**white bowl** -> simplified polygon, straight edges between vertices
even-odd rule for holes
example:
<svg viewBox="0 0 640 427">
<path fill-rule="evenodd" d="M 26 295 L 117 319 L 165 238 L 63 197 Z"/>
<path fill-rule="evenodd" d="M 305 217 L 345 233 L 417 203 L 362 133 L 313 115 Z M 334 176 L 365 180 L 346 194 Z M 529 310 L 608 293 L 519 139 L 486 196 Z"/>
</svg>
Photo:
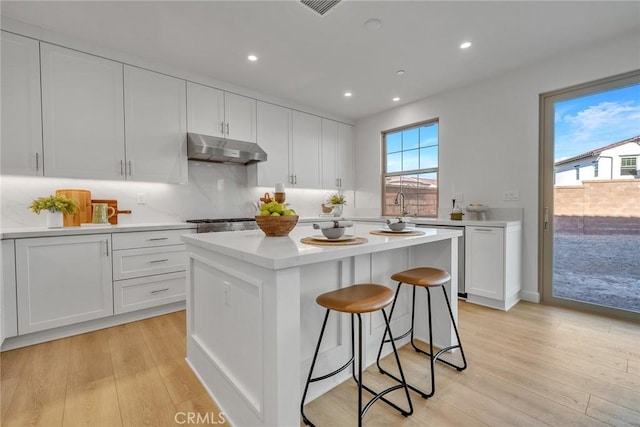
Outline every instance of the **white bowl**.
<svg viewBox="0 0 640 427">
<path fill-rule="evenodd" d="M 406 222 L 395 222 L 397 223 L 388 224 L 388 227 L 393 231 L 401 231 L 405 229 L 406 227 Z"/>
<path fill-rule="evenodd" d="M 331 239 L 338 239 L 344 235 L 345 229 L 344 227 L 340 227 L 336 228 L 331 228 L 321 229 L 322 233 L 326 238 Z"/>
</svg>

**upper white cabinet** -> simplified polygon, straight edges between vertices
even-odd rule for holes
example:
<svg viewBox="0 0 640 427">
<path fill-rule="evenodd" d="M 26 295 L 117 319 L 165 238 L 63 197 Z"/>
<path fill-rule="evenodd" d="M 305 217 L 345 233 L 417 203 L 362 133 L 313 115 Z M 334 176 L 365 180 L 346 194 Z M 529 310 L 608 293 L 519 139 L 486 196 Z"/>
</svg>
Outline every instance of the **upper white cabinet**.
<svg viewBox="0 0 640 427">
<path fill-rule="evenodd" d="M 322 188 L 320 172 L 321 158 L 321 118 L 313 115 L 297 111 L 292 111 L 292 154 L 290 184 L 296 187 L 305 188 Z"/>
<path fill-rule="evenodd" d="M 41 43 L 42 110 L 45 176 L 59 177 L 109 179 L 124 179 L 124 125 L 122 64 L 94 56 L 47 44 Z"/>
<path fill-rule="evenodd" d="M 245 97 L 206 86 L 188 82 L 187 86 L 188 112 L 188 131 L 190 132 L 250 142 L 256 142 L 257 138 L 256 129 L 256 117 L 257 103 L 255 99 Z"/>
<path fill-rule="evenodd" d="M 18 329 L 19 335 L 113 315 L 112 275 L 111 256 L 110 250 L 111 237 L 108 233 L 84 236 L 52 237 L 21 239 L 16 242 L 16 262 Z"/>
<path fill-rule="evenodd" d="M 126 158 L 126 173 L 132 179 L 138 181 L 177 183 L 184 183 L 188 181 L 186 140 L 186 90 L 185 81 L 134 67 L 124 66 Z"/>
<path fill-rule="evenodd" d="M 322 134 L 322 140 L 321 144 L 322 148 L 322 184 L 323 188 L 335 188 L 339 187 L 338 168 L 337 170 L 338 148 L 338 123 L 332 120 L 322 118 L 321 122 Z"/>
<path fill-rule="evenodd" d="M 1 31 L 1 99 L 2 107 L 1 119 L 2 123 L 1 130 L 2 143 L 1 148 L 1 170 L 3 174 L 35 175 L 43 176 L 43 153 L 42 140 L 40 74 L 39 43 L 35 40 L 7 33 Z"/>
<path fill-rule="evenodd" d="M 337 169 L 338 187 L 342 189 L 354 189 L 354 159 L 353 155 L 354 149 L 354 127 L 343 123 L 338 123 L 338 134 L 337 157 Z"/>
<path fill-rule="evenodd" d="M 254 165 L 249 165 L 249 170 L 255 169 L 256 176 L 255 185 L 269 187 L 273 186 L 277 183 L 290 183 L 289 160 L 290 133 L 291 123 L 291 110 L 283 107 L 272 104 L 258 101 L 257 106 L 257 140 L 258 144 L 267 154 L 267 161 L 258 163 Z"/>
</svg>

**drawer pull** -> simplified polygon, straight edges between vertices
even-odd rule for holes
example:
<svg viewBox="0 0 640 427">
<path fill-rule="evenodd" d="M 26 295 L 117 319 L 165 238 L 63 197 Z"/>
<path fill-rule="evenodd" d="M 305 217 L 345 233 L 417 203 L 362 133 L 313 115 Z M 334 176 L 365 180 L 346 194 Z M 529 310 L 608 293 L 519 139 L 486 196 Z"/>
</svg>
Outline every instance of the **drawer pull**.
<svg viewBox="0 0 640 427">
<path fill-rule="evenodd" d="M 487 232 L 491 232 L 495 230 L 489 229 L 484 229 L 478 228 L 474 228 L 474 231 Z"/>
<path fill-rule="evenodd" d="M 159 238 L 151 238 L 147 240 L 149 241 L 156 241 L 167 240 L 170 238 L 166 237 L 163 237 Z"/>
<path fill-rule="evenodd" d="M 168 291 L 170 289 L 168 288 L 163 288 L 165 289 L 160 289 L 149 292 L 152 294 L 156 294 L 162 292 Z"/>
<path fill-rule="evenodd" d="M 166 262 L 170 260 L 168 259 L 160 259 L 158 260 L 154 260 L 148 262 L 150 263 L 157 263 Z"/>
</svg>

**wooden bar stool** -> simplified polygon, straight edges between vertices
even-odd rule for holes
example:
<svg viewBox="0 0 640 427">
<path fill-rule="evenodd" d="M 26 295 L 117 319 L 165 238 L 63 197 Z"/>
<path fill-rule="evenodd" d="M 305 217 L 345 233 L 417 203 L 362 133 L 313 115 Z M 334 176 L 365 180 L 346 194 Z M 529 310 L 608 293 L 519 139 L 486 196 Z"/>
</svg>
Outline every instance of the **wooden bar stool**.
<svg viewBox="0 0 640 427">
<path fill-rule="evenodd" d="M 359 284 L 322 294 L 316 298 L 316 302 L 327 309 L 305 386 L 301 403 L 301 413 L 304 423 L 310 427 L 314 424 L 304 415 L 304 405 L 310 383 L 326 379 L 341 372 L 350 365 L 352 366 L 352 376 L 358 387 L 358 426 L 362 426 L 362 419 L 368 410 L 377 400 L 381 400 L 388 404 L 405 416 L 412 415 L 413 409 L 408 388 L 394 341 L 390 339 L 401 379 L 394 377 L 400 384 L 388 388 L 378 393 L 362 383 L 363 359 L 363 347 L 362 338 L 363 330 L 361 314 L 377 311 L 381 311 L 384 318 L 386 327 L 383 339 L 388 335 L 392 337 L 389 321 L 384 310 L 393 300 L 393 291 L 386 286 L 374 284 Z M 344 313 L 349 313 L 351 318 L 351 357 L 349 361 L 333 372 L 313 378 L 312 376 L 329 315 L 331 310 Z M 404 410 L 382 396 L 400 388 L 404 388 L 410 410 Z M 359 330 L 358 339 L 358 375 L 356 379 L 355 356 L 355 341 L 354 314 L 358 317 Z M 362 393 L 363 389 L 375 396 L 362 408 Z"/>
<path fill-rule="evenodd" d="M 413 286 L 411 326 L 407 332 L 398 337 L 386 339 L 386 330 L 381 343 L 377 359 L 377 366 L 381 372 L 399 381 L 396 377 L 383 369 L 380 365 L 380 359 L 384 344 L 390 342 L 401 339 L 409 335 L 411 336 L 411 344 L 416 352 L 429 356 L 431 368 L 431 391 L 427 393 L 408 383 L 408 387 L 420 394 L 425 399 L 432 397 L 435 392 L 435 361 L 439 361 L 454 368 L 458 371 L 466 370 L 467 364 L 457 328 L 450 305 L 445 286 L 451 279 L 450 273 L 440 269 L 428 267 L 421 267 L 392 274 L 391 279 L 398 282 L 397 288 L 389 316 L 389 322 L 391 321 L 401 286 L 405 284 Z M 430 289 L 436 287 L 442 288 L 450 317 L 455 333 L 458 344 L 443 348 L 434 354 L 433 344 L 431 298 Z M 418 348 L 414 341 L 414 328 L 416 287 L 422 287 L 426 290 L 427 296 L 429 339 L 429 353 Z M 439 358 L 443 353 L 459 347 L 463 363 L 461 366 Z"/>
</svg>

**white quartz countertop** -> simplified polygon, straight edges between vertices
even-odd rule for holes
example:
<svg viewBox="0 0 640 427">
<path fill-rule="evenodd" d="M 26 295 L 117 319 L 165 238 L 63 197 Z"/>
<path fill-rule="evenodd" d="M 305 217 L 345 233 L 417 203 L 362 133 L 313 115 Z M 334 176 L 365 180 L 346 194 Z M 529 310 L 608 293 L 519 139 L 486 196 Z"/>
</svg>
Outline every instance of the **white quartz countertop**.
<svg viewBox="0 0 640 427">
<path fill-rule="evenodd" d="M 321 235 L 320 231 L 307 226 L 298 226 L 286 237 L 268 237 L 260 230 L 245 231 L 222 233 L 210 233 L 185 235 L 181 237 L 187 244 L 242 260 L 266 268 L 276 270 L 388 250 L 454 238 L 462 236 L 462 232 L 457 230 L 420 228 L 425 233 L 419 236 L 396 235 L 384 236 L 370 234 L 370 230 L 378 230 L 381 225 L 363 224 L 357 224 L 353 227 L 347 228 L 345 235 L 353 235 L 366 238 L 368 242 L 359 245 L 327 246 L 308 245 L 301 242 L 302 238 L 315 235 Z"/>
<path fill-rule="evenodd" d="M 59 236 L 82 235 L 110 233 L 115 233 L 145 231 L 169 230 L 178 229 L 192 229 L 196 228 L 195 224 L 179 222 L 180 223 L 155 223 L 123 224 L 107 226 L 74 227 L 54 228 L 52 229 L 44 227 L 30 227 L 1 230 L 0 239 L 12 239 L 38 237 L 54 237 Z"/>
<path fill-rule="evenodd" d="M 407 222 L 411 224 L 423 225 L 446 226 L 460 226 L 458 227 L 470 226 L 505 227 L 515 226 L 521 224 L 521 220 L 453 220 L 446 218 L 428 218 L 408 217 L 404 217 Z M 355 221 L 378 222 L 384 222 L 389 218 L 395 218 L 393 217 L 360 217 L 356 218 L 346 218 Z"/>
</svg>

